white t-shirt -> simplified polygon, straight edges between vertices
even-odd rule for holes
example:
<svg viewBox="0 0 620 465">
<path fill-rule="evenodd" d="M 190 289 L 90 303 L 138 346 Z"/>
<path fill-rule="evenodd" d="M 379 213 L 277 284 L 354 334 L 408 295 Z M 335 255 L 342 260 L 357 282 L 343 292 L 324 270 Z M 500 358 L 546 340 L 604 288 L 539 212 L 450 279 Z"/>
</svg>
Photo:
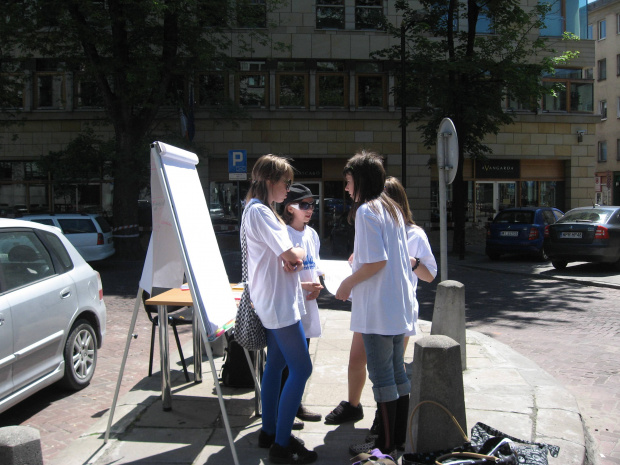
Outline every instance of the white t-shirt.
<svg viewBox="0 0 620 465">
<path fill-rule="evenodd" d="M 302 247 L 306 253 L 306 257 L 303 261 L 303 270 L 299 272 L 300 282 L 318 282 L 318 276 L 322 274 L 320 270 L 319 258 L 320 242 L 319 237 L 315 230 L 309 226 L 305 226 L 303 231 L 298 231 L 289 225 L 287 228 L 289 236 L 295 247 Z M 310 300 L 306 300 L 306 296 L 310 293 L 302 289 L 304 297 L 305 313 L 301 318 L 306 338 L 320 337 L 322 333 L 320 321 L 318 304 L 316 299 Z"/>
<path fill-rule="evenodd" d="M 365 263 L 374 263 L 387 260 L 386 266 L 373 276 L 352 288 L 351 331 L 367 334 L 395 335 L 408 333 L 413 327 L 413 297 L 412 274 L 407 245 L 407 235 L 402 216 L 398 213 L 399 221 L 395 222 L 379 201 L 375 200 L 361 205 L 356 212 L 355 227 L 354 254 L 352 269 L 353 274 Z M 369 207 L 371 203 L 375 206 L 376 212 Z"/>
<path fill-rule="evenodd" d="M 421 263 L 425 265 L 434 278 L 437 274 L 437 264 L 425 232 L 422 228 L 414 225 L 407 225 L 408 246 L 409 256 L 419 258 Z M 414 296 L 414 329 L 404 335 L 409 336 L 413 336 L 419 333 L 419 328 L 417 322 L 418 318 L 419 306 L 416 295 L 418 282 L 418 276 L 413 271 L 412 276 L 412 281 Z"/>
<path fill-rule="evenodd" d="M 280 255 L 293 247 L 285 225 L 281 223 L 270 208 L 253 198 L 251 203 L 245 208 L 244 217 L 248 255 L 248 278 L 250 295 L 256 311 L 264 327 L 270 329 L 276 329 L 289 326 L 300 320 L 305 311 L 303 296 L 298 273 L 285 272 Z"/>
</svg>

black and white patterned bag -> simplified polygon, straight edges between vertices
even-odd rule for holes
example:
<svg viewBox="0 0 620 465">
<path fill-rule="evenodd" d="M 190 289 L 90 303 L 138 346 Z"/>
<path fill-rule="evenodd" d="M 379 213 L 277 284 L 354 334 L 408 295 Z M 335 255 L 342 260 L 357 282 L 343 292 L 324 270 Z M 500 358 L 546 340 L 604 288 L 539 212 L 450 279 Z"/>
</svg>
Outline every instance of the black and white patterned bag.
<svg viewBox="0 0 620 465">
<path fill-rule="evenodd" d="M 249 351 L 256 351 L 261 350 L 267 346 L 265 330 L 260 319 L 256 313 L 252 302 L 250 296 L 248 285 L 247 252 L 247 246 L 245 230 L 245 210 L 244 212 L 241 224 L 241 229 L 240 233 L 241 239 L 242 271 L 242 280 L 244 284 L 244 289 L 241 296 L 235 322 L 234 333 L 236 341 L 243 347 Z M 246 210 L 251 204 L 246 205 Z"/>
</svg>

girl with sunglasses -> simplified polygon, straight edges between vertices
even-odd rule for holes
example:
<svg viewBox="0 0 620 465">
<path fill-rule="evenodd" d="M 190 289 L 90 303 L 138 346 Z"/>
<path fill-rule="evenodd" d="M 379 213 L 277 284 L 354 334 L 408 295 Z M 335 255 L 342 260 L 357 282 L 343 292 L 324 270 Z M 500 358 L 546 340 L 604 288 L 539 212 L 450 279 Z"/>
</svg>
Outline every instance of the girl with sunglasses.
<svg viewBox="0 0 620 465">
<path fill-rule="evenodd" d="M 377 447 L 384 453 L 390 454 L 394 451 L 398 440 L 395 436 L 406 433 L 410 385 L 404 366 L 404 334 L 414 329 L 412 272 L 407 245 L 407 234 L 402 208 L 383 191 L 386 177 L 381 158 L 375 153 L 362 151 L 350 159 L 344 169 L 346 184 L 345 189 L 354 200 L 349 219 L 355 221 L 355 234 L 352 264 L 352 275 L 344 279 L 336 293 L 336 299 L 346 300 L 351 296 L 352 303 L 350 330 L 361 334 L 366 354 L 369 377 L 372 383 L 379 418 L 378 437 L 362 451 L 350 448 L 351 453 L 367 452 Z"/>
<path fill-rule="evenodd" d="M 262 427 L 258 439 L 259 448 L 269 448 L 269 462 L 281 464 L 300 464 L 313 463 L 317 458 L 316 452 L 307 450 L 302 441 L 291 435 L 293 423 L 302 397 L 306 382 L 313 370 L 301 318 L 305 312 L 304 297 L 298 272 L 301 268 L 306 255 L 302 247 L 295 247 L 289 237 L 286 226 L 274 208 L 274 203 L 282 203 L 287 196 L 293 176 L 293 170 L 287 159 L 271 155 L 265 155 L 258 159 L 252 171 L 252 182 L 246 198 L 246 204 L 242 221 L 246 236 L 249 290 L 257 314 L 266 330 L 268 354 L 262 380 L 261 398 L 262 404 Z M 282 372 L 287 365 L 289 373 L 281 392 Z"/>
<path fill-rule="evenodd" d="M 310 189 L 302 184 L 293 184 L 283 204 L 282 218 L 287 225 L 288 234 L 293 244 L 305 250 L 306 256 L 303 260 L 303 266 L 299 274 L 304 295 L 304 302 L 306 313 L 301 318 L 308 346 L 311 338 L 320 337 L 322 332 L 321 328 L 317 298 L 322 288 L 319 279 L 320 272 L 319 259 L 320 241 L 317 232 L 308 224 L 312 217 L 316 205 L 314 197 Z M 297 419 L 319 422 L 322 418 L 321 414 L 310 411 L 301 403 L 297 413 Z"/>
</svg>

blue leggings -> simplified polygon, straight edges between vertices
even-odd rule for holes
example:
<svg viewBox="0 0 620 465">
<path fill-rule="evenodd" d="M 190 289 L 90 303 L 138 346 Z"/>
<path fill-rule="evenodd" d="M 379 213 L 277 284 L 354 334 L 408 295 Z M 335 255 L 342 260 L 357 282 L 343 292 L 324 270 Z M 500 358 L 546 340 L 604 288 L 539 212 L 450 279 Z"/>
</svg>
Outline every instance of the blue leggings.
<svg viewBox="0 0 620 465">
<path fill-rule="evenodd" d="M 290 326 L 278 329 L 266 329 L 267 343 L 267 356 L 265 369 L 263 374 L 261 391 L 262 411 L 262 428 L 265 433 L 276 436 L 275 442 L 284 447 L 288 446 L 294 420 L 302 398 L 306 382 L 312 373 L 312 365 L 302 324 L 298 322 Z M 288 366 L 289 374 L 280 394 L 283 369 Z"/>
</svg>

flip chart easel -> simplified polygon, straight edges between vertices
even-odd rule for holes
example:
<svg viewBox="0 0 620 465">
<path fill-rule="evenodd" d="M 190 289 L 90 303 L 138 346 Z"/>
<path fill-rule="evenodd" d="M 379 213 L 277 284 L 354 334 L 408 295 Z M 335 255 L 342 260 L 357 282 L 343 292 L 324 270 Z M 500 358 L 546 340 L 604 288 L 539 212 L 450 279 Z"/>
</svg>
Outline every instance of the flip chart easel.
<svg viewBox="0 0 620 465">
<path fill-rule="evenodd" d="M 115 393 L 104 440 L 108 441 L 109 435 L 129 347 L 134 329 L 143 290 L 152 293 L 152 287 L 179 288 L 185 275 L 194 306 L 194 318 L 199 317 L 199 326 L 210 363 L 216 391 L 235 465 L 239 464 L 219 382 L 210 343 L 223 333 L 221 329 L 230 325 L 236 314 L 236 305 L 211 222 L 209 212 L 196 168 L 198 161 L 196 154 L 159 142 L 151 144 L 151 201 L 153 213 L 153 230 L 137 295 Z M 209 310 L 204 304 L 208 297 Z"/>
</svg>

